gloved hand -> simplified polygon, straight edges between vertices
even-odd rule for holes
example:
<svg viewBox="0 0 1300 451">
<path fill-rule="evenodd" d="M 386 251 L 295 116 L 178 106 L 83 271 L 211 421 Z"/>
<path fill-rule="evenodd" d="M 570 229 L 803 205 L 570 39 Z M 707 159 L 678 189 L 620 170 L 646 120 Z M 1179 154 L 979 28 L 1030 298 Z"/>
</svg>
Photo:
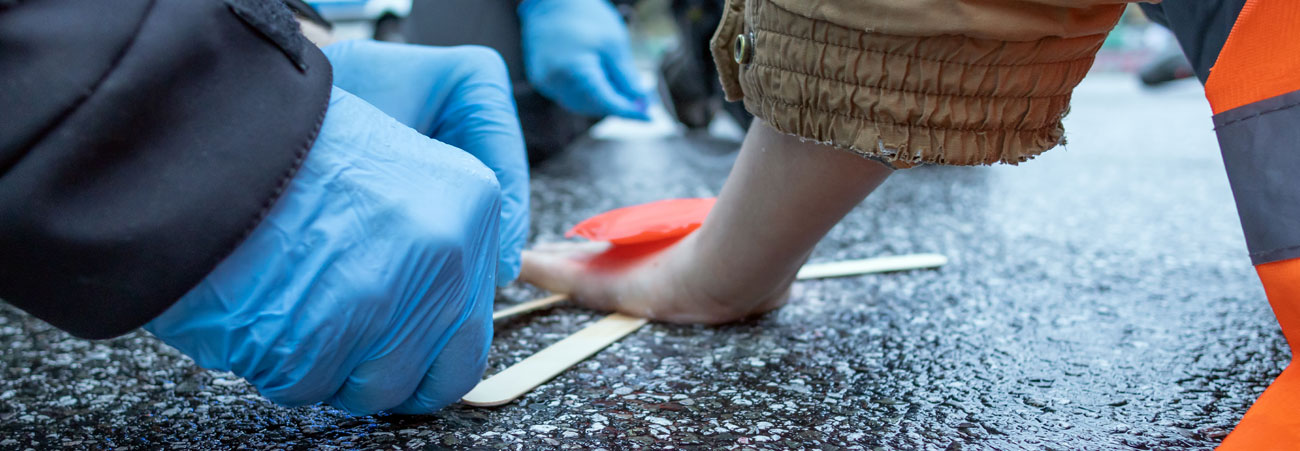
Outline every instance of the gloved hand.
<svg viewBox="0 0 1300 451">
<path fill-rule="evenodd" d="M 517 9 L 522 25 L 526 77 L 542 94 L 574 112 L 595 117 L 614 115 L 635 119 L 648 120 L 645 94 L 636 82 L 637 72 L 630 54 L 627 29 L 618 13 L 608 0 L 524 0 Z"/>
<path fill-rule="evenodd" d="M 345 41 L 322 49 L 334 67 L 334 84 L 373 105 L 402 123 L 428 136 L 464 150 L 477 158 L 494 171 L 502 189 L 501 252 L 497 272 L 497 285 L 504 285 L 517 277 L 520 267 L 520 256 L 527 239 L 529 223 L 529 178 L 526 152 L 504 62 L 496 52 L 483 47 L 468 46 L 444 48 L 361 41 Z"/>
<path fill-rule="evenodd" d="M 347 92 L 335 87 L 321 130 L 301 168 L 259 226 L 197 286 L 144 328 L 209 369 L 231 371 L 246 379 L 271 401 L 292 406 L 324 401 L 355 415 L 385 410 L 401 413 L 428 413 L 457 400 L 481 379 L 492 334 L 491 313 L 500 209 L 499 186 L 492 172 L 470 154 L 422 135 Z"/>
</svg>

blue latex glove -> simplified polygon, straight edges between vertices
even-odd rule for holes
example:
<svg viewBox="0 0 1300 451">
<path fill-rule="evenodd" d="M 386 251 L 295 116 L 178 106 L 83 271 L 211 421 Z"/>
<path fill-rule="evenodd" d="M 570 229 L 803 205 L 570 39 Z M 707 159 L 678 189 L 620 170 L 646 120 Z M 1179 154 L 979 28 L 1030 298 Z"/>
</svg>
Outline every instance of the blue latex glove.
<svg viewBox="0 0 1300 451">
<path fill-rule="evenodd" d="M 542 94 L 574 112 L 595 117 L 613 115 L 649 121 L 646 111 L 646 96 L 636 81 L 637 72 L 630 53 L 627 30 L 619 14 L 607 0 L 526 0 L 517 7 L 522 24 L 526 77 Z"/>
<path fill-rule="evenodd" d="M 345 41 L 323 49 L 334 67 L 334 84 L 357 96 L 406 125 L 428 136 L 464 150 L 477 158 L 494 171 L 502 187 L 501 253 L 497 271 L 497 285 L 504 285 L 517 277 L 520 267 L 520 256 L 527 239 L 529 223 L 529 178 L 526 152 L 504 62 L 496 52 L 484 47 L 469 46 L 442 48 L 361 41 Z"/>
<path fill-rule="evenodd" d="M 492 172 L 470 154 L 422 135 L 347 92 L 334 88 L 322 129 L 301 168 L 259 226 L 197 286 L 144 328 L 207 368 L 232 372 L 246 379 L 271 401 L 292 406 L 324 401 L 355 415 L 385 410 L 402 413 L 428 413 L 457 400 L 481 379 L 492 334 L 491 313 L 500 201 L 499 186 Z"/>
</svg>

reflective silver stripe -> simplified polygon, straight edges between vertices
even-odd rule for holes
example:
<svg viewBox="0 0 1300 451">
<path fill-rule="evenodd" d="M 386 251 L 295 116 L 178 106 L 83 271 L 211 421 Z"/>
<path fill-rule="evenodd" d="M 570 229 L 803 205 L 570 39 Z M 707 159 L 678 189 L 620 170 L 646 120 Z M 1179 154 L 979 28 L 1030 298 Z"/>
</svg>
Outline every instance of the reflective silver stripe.
<svg viewBox="0 0 1300 451">
<path fill-rule="evenodd" d="M 1255 265 L 1300 257 L 1300 90 L 1237 108 L 1215 115 L 1214 122 L 1225 164 L 1252 261 Z"/>
</svg>

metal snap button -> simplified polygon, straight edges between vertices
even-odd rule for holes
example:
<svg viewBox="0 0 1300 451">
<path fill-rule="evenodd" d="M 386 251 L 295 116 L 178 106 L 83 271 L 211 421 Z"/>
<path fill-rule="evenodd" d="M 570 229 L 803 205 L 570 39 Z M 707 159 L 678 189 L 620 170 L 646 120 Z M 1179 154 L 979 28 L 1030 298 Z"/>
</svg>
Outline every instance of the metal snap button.
<svg viewBox="0 0 1300 451">
<path fill-rule="evenodd" d="M 752 58 L 753 46 L 753 38 L 752 34 L 738 34 L 735 39 L 734 44 L 734 59 L 737 64 L 748 64 Z"/>
</svg>

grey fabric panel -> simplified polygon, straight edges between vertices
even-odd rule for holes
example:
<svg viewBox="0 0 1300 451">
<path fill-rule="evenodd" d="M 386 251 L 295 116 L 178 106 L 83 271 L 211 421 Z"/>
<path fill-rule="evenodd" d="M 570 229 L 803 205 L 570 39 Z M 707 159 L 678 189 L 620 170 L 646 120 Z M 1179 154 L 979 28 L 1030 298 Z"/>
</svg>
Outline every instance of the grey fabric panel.
<svg viewBox="0 0 1300 451">
<path fill-rule="evenodd" d="M 412 3 L 412 11 L 404 23 L 403 35 L 409 43 L 438 46 L 479 45 L 494 48 L 505 60 L 513 82 L 525 81 L 523 60 L 521 25 L 516 12 L 517 0 L 417 0 Z"/>
<path fill-rule="evenodd" d="M 1300 90 L 1224 112 L 1215 116 L 1214 121 L 1229 178 L 1253 263 L 1258 264 L 1300 257 Z"/>
<path fill-rule="evenodd" d="M 1154 22 L 1164 25 L 1173 31 L 1199 79 L 1204 84 L 1239 14 L 1247 0 L 1166 0 L 1158 4 L 1144 3 L 1140 5 L 1144 13 Z"/>
</svg>

